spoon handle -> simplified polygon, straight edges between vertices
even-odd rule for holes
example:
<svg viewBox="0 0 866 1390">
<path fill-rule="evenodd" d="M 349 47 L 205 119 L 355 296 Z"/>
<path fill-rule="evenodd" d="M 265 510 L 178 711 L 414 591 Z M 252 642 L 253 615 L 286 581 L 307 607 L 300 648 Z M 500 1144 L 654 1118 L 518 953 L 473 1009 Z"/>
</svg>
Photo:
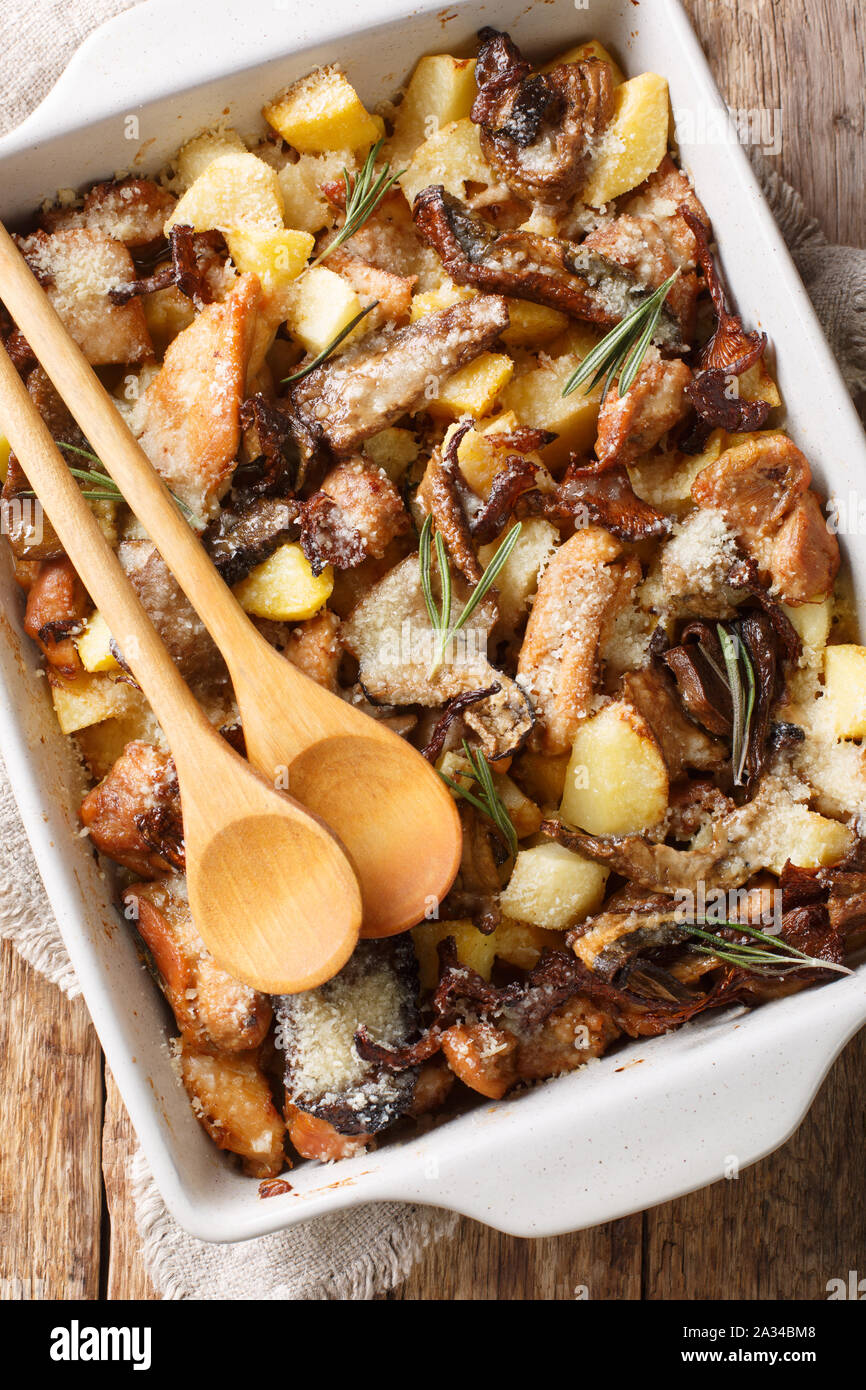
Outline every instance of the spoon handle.
<svg viewBox="0 0 866 1390">
<path fill-rule="evenodd" d="M 68 468 L 52 436 L 5 351 L 0 346 L 0 410 L 4 430 L 64 548 L 91 597 L 105 617 L 109 627 L 172 746 L 182 747 L 200 731 L 213 731 L 171 659 Z"/>
<path fill-rule="evenodd" d="M 135 440 L 112 400 L 56 313 L 5 228 L 0 223 L 0 296 L 126 501 L 147 532 L 222 652 L 236 661 L 254 661 L 263 640 L 213 566 L 194 531 L 187 524 L 143 450 Z"/>
</svg>

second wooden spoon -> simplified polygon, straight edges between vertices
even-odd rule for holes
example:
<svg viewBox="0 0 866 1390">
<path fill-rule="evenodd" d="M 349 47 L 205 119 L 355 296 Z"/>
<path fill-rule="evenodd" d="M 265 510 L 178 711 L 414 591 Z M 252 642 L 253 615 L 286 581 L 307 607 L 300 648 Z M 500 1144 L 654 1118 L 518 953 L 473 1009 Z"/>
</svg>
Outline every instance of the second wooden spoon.
<svg viewBox="0 0 866 1390">
<path fill-rule="evenodd" d="M 266 642 L 223 582 L 102 385 L 54 311 L 5 229 L 0 226 L 0 296 L 108 471 L 206 625 L 228 666 L 242 719 L 248 756 L 257 768 L 316 813 L 335 830 L 351 855 L 363 893 L 362 936 L 388 936 L 434 914 L 456 875 L 461 853 L 461 828 L 455 804 L 445 785 L 420 753 L 388 729 L 308 679 Z"/>
<path fill-rule="evenodd" d="M 314 987 L 333 976 L 350 956 L 357 941 L 361 915 L 360 891 L 350 865 L 335 837 L 321 821 L 274 788 L 234 752 L 207 721 L 165 649 L 4 349 L 0 346 L 0 409 L 4 430 L 78 574 L 119 641 L 138 682 L 166 734 L 176 767 L 182 805 L 189 901 L 196 928 L 218 962 L 235 977 L 269 993 L 290 993 Z"/>
</svg>

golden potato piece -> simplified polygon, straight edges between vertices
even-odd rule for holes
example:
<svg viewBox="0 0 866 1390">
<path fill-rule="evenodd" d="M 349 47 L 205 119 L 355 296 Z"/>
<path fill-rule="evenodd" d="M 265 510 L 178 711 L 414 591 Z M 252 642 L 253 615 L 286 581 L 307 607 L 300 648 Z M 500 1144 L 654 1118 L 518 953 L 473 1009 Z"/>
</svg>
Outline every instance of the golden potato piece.
<svg viewBox="0 0 866 1390">
<path fill-rule="evenodd" d="M 556 843 L 550 842 L 519 851 L 510 881 L 500 897 L 502 909 L 509 916 L 548 930 L 562 931 L 572 927 L 601 906 L 609 870 L 593 861 Z"/>
<path fill-rule="evenodd" d="M 829 710 L 834 734 L 839 738 L 859 738 L 866 735 L 866 647 L 854 644 L 840 644 L 827 647 L 824 653 L 825 707 Z"/>
<path fill-rule="evenodd" d="M 369 114 L 349 81 L 337 68 L 331 66 L 317 69 L 293 84 L 284 92 L 263 107 L 262 113 L 271 126 L 291 145 L 301 153 L 315 153 L 331 150 L 355 150 L 372 145 L 383 134 L 384 128 L 380 119 Z"/>
<path fill-rule="evenodd" d="M 598 156 L 581 195 L 583 201 L 594 207 L 599 207 L 636 187 L 658 168 L 667 150 L 670 118 L 670 105 L 667 80 L 653 73 L 644 73 L 623 83 L 615 89 L 613 116 L 599 143 Z"/>
<path fill-rule="evenodd" d="M 667 809 L 669 790 L 667 769 L 659 747 L 647 723 L 630 705 L 620 701 L 609 704 L 598 714 L 581 725 L 574 740 L 561 806 L 561 815 L 565 821 L 592 834 L 603 835 L 627 834 L 648 829 L 662 821 Z"/>
<path fill-rule="evenodd" d="M 280 621 L 292 621 L 312 618 L 326 603 L 333 589 L 333 570 L 327 565 L 319 576 L 314 576 L 309 562 L 296 542 L 286 542 L 235 587 L 234 592 L 245 611 L 259 617 Z"/>
</svg>

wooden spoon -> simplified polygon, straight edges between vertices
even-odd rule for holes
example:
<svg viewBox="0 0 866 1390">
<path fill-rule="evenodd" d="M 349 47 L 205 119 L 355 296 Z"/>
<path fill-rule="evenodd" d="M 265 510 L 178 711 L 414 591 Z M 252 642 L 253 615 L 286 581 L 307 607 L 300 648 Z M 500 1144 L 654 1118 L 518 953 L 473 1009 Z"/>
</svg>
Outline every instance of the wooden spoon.
<svg viewBox="0 0 866 1390">
<path fill-rule="evenodd" d="M 78 347 L 74 344 L 6 231 L 0 225 L 0 296 L 95 450 L 205 624 L 227 664 L 239 706 L 249 759 L 266 777 L 273 778 L 334 829 L 349 852 L 360 882 L 363 902 L 362 936 L 380 937 L 398 933 L 434 912 L 456 875 L 461 853 L 461 829 L 454 800 L 427 760 L 397 735 L 306 677 L 266 642 L 227 588 Z"/>
<path fill-rule="evenodd" d="M 0 346 L 0 410 L 7 437 L 88 592 L 99 607 L 167 737 L 175 761 L 182 804 L 190 907 L 197 929 L 217 961 L 235 977 L 269 993 L 289 993 L 313 987 L 334 975 L 349 958 L 357 941 L 361 917 L 360 892 L 354 873 L 337 839 L 323 822 L 274 788 L 235 753 L 205 718 L 159 638 L 6 352 Z"/>
</svg>

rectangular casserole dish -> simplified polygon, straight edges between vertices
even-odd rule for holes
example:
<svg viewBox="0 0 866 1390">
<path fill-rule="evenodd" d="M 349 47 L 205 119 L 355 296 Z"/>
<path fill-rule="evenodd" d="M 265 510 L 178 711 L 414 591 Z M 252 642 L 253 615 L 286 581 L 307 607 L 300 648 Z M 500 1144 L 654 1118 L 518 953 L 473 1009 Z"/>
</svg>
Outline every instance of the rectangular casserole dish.
<svg viewBox="0 0 866 1390">
<path fill-rule="evenodd" d="M 721 1178 L 730 1154 L 746 1165 L 780 1145 L 801 1120 L 834 1057 L 866 1019 L 866 964 L 855 975 L 757 1009 L 711 1014 L 673 1034 L 631 1044 L 584 1069 L 497 1104 L 480 1106 L 426 1134 L 329 1167 L 303 1165 L 292 1172 L 292 1192 L 262 1202 L 257 1183 L 235 1171 L 201 1131 L 171 1068 L 163 1007 L 111 902 L 109 886 L 78 831 L 79 775 L 56 723 L 36 656 L 17 619 L 21 606 L 5 550 L 0 569 L 0 744 L 48 894 L 108 1059 L 161 1192 L 177 1220 L 199 1239 L 240 1240 L 369 1200 L 403 1199 L 452 1208 L 515 1235 L 542 1236 L 608 1221 Z M 712 218 L 731 292 L 747 321 L 770 334 L 791 430 L 809 458 L 820 490 L 845 496 L 863 474 L 866 452 L 859 419 L 746 158 L 734 140 L 717 141 L 727 116 L 678 0 L 596 0 L 588 14 L 571 0 L 537 0 L 513 11 L 477 0 L 422 0 L 414 5 L 372 0 L 361 19 L 349 0 L 322 0 L 312 9 L 277 0 L 194 0 L 179 8 L 170 0 L 150 0 L 91 35 L 42 106 L 0 144 L 0 216 L 12 224 L 61 187 L 77 186 L 123 169 L 155 172 L 186 137 L 223 116 L 247 135 L 258 130 L 262 100 L 319 63 L 340 60 L 368 106 L 395 93 L 422 52 L 461 52 L 484 23 L 506 28 L 530 55 L 555 53 L 581 38 L 598 37 L 632 74 L 649 69 L 667 76 L 681 123 L 680 156 Z M 866 557 L 847 554 L 855 592 L 866 596 Z"/>
</svg>

